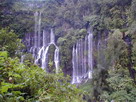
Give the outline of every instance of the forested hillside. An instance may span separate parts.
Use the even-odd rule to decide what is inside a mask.
[[[0,0],[0,102],[135,102],[136,100],[136,0]],[[44,71],[45,64],[48,68]],[[44,53],[48,53],[45,56]],[[57,71],[55,72],[55,66]]]

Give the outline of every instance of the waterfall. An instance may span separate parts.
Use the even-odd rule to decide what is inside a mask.
[[[21,61],[19,62],[23,63],[25,58],[25,55],[22,55],[21,57]]]
[[[30,34],[25,37],[29,36],[28,41],[26,45],[30,45],[28,46],[27,47],[27,51],[31,53],[32,53],[33,56],[35,60],[35,64],[39,65],[39,66],[47,72],[49,72],[49,64],[48,66],[49,60],[49,50],[51,45],[54,45],[55,48],[54,53],[53,59],[54,65],[56,69],[56,73],[60,72],[59,71],[59,47],[56,45],[54,32],[53,29],[50,29],[50,31],[49,35],[47,31],[42,29],[42,13],[37,11],[34,15],[35,19],[35,25],[34,34]],[[90,32],[88,32],[88,35],[83,39],[79,39],[75,45],[73,46],[72,57],[73,72],[72,79],[72,84],[79,83],[84,82],[82,81],[87,81],[87,80],[92,78],[93,66],[93,34]]]
[[[92,78],[92,74],[93,66],[93,34],[89,32],[88,39],[88,78]]]
[[[38,57],[37,54],[39,52],[41,45],[41,11],[38,12],[37,10],[34,14],[35,20],[34,32],[33,36],[29,36],[30,40],[31,38],[30,42],[27,43],[31,45],[32,46],[29,46],[25,45],[29,48],[27,48],[30,53],[32,53],[33,57],[36,58]]]
[[[53,45],[55,46],[54,57],[54,65],[56,69],[56,73],[60,72],[59,71],[59,47],[56,45],[55,40],[55,36],[52,28],[50,31],[50,34],[47,34],[47,33],[44,29],[42,33],[41,30],[42,32],[41,25],[42,20],[41,18],[42,14],[40,10],[39,12],[35,12],[34,14],[35,20],[35,27],[33,36],[30,36],[29,34],[29,39],[32,39],[28,41],[30,42],[26,42],[28,43],[26,44],[28,50],[28,52],[32,53],[32,54],[35,59],[35,64],[39,65],[40,67],[48,72],[49,71],[48,68],[48,62],[49,60],[48,55],[50,46]],[[28,36],[27,34],[26,38]],[[29,46],[27,46],[27,45],[31,45]]]
[[[38,47],[42,46],[41,45],[41,12],[39,12],[39,16],[38,25],[38,34],[37,32],[38,36]]]
[[[46,37],[45,32],[44,30],[43,33],[43,45],[40,49],[38,53],[38,58],[37,56],[36,61],[37,65],[39,63],[41,63],[41,68],[47,71],[48,73],[48,57],[49,49],[52,44],[55,46],[54,56],[54,60],[56,71],[57,74],[59,71],[59,49],[57,45],[55,43],[55,37],[53,31],[53,29],[51,29],[50,36],[50,42],[46,44],[44,40],[45,40],[45,35]]]
[[[60,72],[59,71],[59,48],[56,46],[54,57],[54,60],[56,69],[56,73]]]
[[[55,39],[53,31],[53,29],[51,29],[51,31],[50,36],[51,34],[50,38],[50,42],[51,44],[55,44]]]
[[[35,12],[34,16],[35,18],[35,26],[34,39],[34,47],[37,47],[37,40],[36,42],[37,38],[36,40],[37,36],[37,32],[38,24],[37,25],[38,17],[38,12]]]
[[[42,64],[41,66],[43,70],[44,69],[46,68],[46,71],[48,71],[47,68],[47,62],[48,64],[47,60],[47,56],[50,45],[49,44],[46,48],[45,47],[41,58],[42,62],[41,61]]]
[[[84,41],[83,39],[79,39],[75,45],[73,46],[72,57],[73,72],[72,79],[72,84],[75,84],[80,83],[84,81],[88,81],[87,80],[92,78],[93,66],[93,34],[91,32],[87,32],[90,33],[86,36],[85,37]]]

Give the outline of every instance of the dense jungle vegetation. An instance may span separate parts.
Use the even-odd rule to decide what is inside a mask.
[[[0,102],[112,102],[136,102],[136,0],[0,0]],[[20,63],[20,59],[22,54],[22,49],[25,49],[25,45],[22,42],[22,40],[26,34],[34,32],[34,12],[38,10],[42,12],[42,28],[49,29],[53,27],[55,30],[56,41],[60,49],[60,61],[61,59],[60,67],[63,71],[59,74],[47,73],[39,67],[33,63],[33,58],[31,54],[25,52],[26,56],[24,63]],[[100,57],[96,52],[97,48],[94,46],[94,54],[93,52],[94,59],[97,59],[97,63],[94,64],[93,78],[89,80],[85,83],[78,85],[72,85],[70,82],[72,74],[72,47],[78,39],[84,38],[87,34],[87,27],[91,27],[94,37],[94,41],[97,42],[101,40],[102,44],[100,50]],[[102,43],[106,40],[106,46]]]

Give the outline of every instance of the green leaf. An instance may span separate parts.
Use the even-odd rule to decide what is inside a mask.
[[[2,57],[7,58],[8,56],[8,52],[6,51],[0,51],[0,57]]]
[[[10,87],[5,86],[2,86],[1,89],[1,93],[7,92],[9,88]]]

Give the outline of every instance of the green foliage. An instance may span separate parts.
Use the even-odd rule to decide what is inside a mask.
[[[20,59],[23,61],[20,62],[30,61],[28,62],[34,63],[34,59],[32,55],[33,54],[27,53],[23,53],[22,57],[23,56],[24,57]]]
[[[13,31],[9,31],[8,29],[1,29],[0,32],[0,50],[3,51],[8,51],[10,56],[14,56],[17,51],[18,53],[19,49],[20,51],[23,46],[23,44],[21,44],[21,41],[18,37]]]
[[[13,0],[3,0],[0,4],[1,9],[0,14],[0,20],[1,18],[0,27],[10,26],[8,27],[14,30],[18,34],[22,36],[27,32],[33,32],[34,24],[33,19],[34,19],[33,15],[35,11],[42,11],[42,28],[46,28],[55,27],[55,31],[57,43],[59,45],[61,58],[61,66],[66,73],[70,73],[69,70],[71,71],[72,67],[71,59],[72,59],[71,53],[72,47],[78,39],[83,39],[87,33],[85,29],[85,25],[87,21],[89,21],[94,33],[95,43],[99,40],[101,41],[101,45],[98,53],[95,47],[94,61],[99,61],[94,71],[94,77],[91,82],[89,82],[82,87],[85,90],[89,92],[88,96],[95,100],[100,101],[100,96],[103,94],[102,100],[111,100],[113,99],[118,102],[126,100],[134,102],[135,98],[134,97],[135,87],[132,82],[128,75],[126,68],[128,61],[127,45],[122,39],[122,31],[132,36],[132,54],[133,68],[136,68],[136,35],[135,37],[136,31],[136,0],[72,0],[49,0],[45,2],[28,2],[20,0],[19,1]],[[7,52],[0,52],[0,61],[2,73],[2,81],[1,85],[3,95],[0,95],[0,98],[3,99],[6,97],[6,101],[9,102],[15,99],[19,101],[27,100],[32,101],[38,100],[43,101],[61,101],[65,100],[72,101],[76,102],[78,100],[73,100],[79,97],[76,90],[72,85],[73,91],[69,88],[69,84],[65,84],[63,77],[57,76],[53,74],[48,74],[44,72],[35,65],[27,62],[26,60],[33,60],[31,55],[26,54],[25,61],[25,65],[19,63],[18,59],[12,59],[7,57]],[[5,29],[1,29],[0,32],[0,51],[8,51],[9,55],[14,55],[17,50],[20,45],[20,41],[16,35],[11,31]],[[114,67],[118,67],[118,63],[122,68],[121,68],[112,72],[110,68],[114,66]],[[109,37],[105,36],[105,31],[109,31]],[[52,62],[50,61],[49,65],[52,69],[54,67]],[[52,47],[50,57],[53,58],[52,51]],[[123,85],[121,83],[125,84],[119,88],[117,86]],[[63,93],[63,95],[59,95],[56,93]],[[122,76],[121,72],[122,73],[126,76]],[[74,94],[73,93],[77,94],[73,98]],[[130,90],[128,91],[129,86],[130,86]],[[48,90],[46,86],[50,88]],[[69,93],[66,97],[66,95],[69,91]],[[107,76],[109,78],[106,80]],[[56,82],[55,80],[60,80]],[[16,86],[19,84],[21,86]],[[103,44],[106,42],[106,45]],[[134,91],[131,90],[134,89]],[[70,99],[67,98],[70,97]]]
[[[20,36],[21,38],[23,34],[29,31],[32,31],[32,27],[34,23],[31,21],[33,20],[32,16],[29,16],[30,12],[21,10],[20,7],[15,8],[17,7],[16,6],[15,4],[18,3],[16,4],[20,3],[18,4],[22,3],[21,4],[20,6],[22,5],[24,8],[28,8],[29,6],[25,4],[25,1],[23,0],[1,0],[0,5],[1,9],[0,10],[0,17],[1,21],[0,24],[0,28],[4,28],[8,27],[10,30],[14,30],[14,32]],[[26,26],[21,26],[24,25]]]
[[[8,55],[7,51],[0,51],[0,58],[1,60],[8,57]]]
[[[116,61],[117,62],[121,62],[122,64],[124,60],[124,65],[125,65],[127,58],[127,47],[126,43],[122,40],[122,36],[123,38],[122,34],[119,29],[116,29],[116,31],[115,29],[113,33],[110,37],[109,35],[108,41],[107,52],[108,50],[107,55],[108,53],[107,57],[109,61],[110,59],[111,63],[114,63]],[[123,61],[120,59],[124,58]]]
[[[109,84],[109,82],[105,79],[107,79],[109,75],[108,70],[111,70],[112,67],[110,66],[116,66],[117,62],[118,63],[122,66],[126,67],[128,63],[127,44],[122,40],[122,34],[119,29],[114,29],[111,34],[109,34],[108,38],[104,39],[104,40],[101,38],[99,45],[96,46],[100,48],[98,48],[96,53],[95,58],[97,61],[97,66],[94,68],[93,73],[93,78],[91,82],[87,84],[90,84],[88,85],[85,84],[83,87],[84,88],[88,91],[91,99],[93,101],[95,100],[100,101],[104,99],[110,99],[108,98],[102,98],[99,96],[104,95],[105,95],[104,91],[111,91],[112,85],[110,89]],[[112,83],[116,84],[115,82]],[[106,45],[105,43],[106,41]],[[111,98],[110,100],[112,100]]]
[[[39,99],[42,102],[46,102],[44,101],[51,102],[65,102],[63,101],[68,102],[83,102],[82,98],[78,98],[81,96],[77,93],[81,93],[77,88],[76,90],[76,86],[72,86],[69,82],[68,84],[66,79],[68,78],[61,77],[64,75],[61,74],[57,75],[57,77],[53,75],[49,74],[50,75],[46,76],[48,80],[48,83],[44,89],[42,89],[43,91],[40,96]],[[56,82],[58,81],[61,83]],[[76,91],[73,91],[74,90]]]
[[[57,42],[60,46],[63,45],[63,44],[67,39],[61,37],[57,40],[59,41]]]
[[[80,95],[81,91],[76,88],[75,86],[68,83],[69,79],[64,77],[63,74],[48,74],[43,70],[36,65],[33,64],[28,61],[25,61],[24,64],[20,63],[19,59],[17,58],[12,59],[9,57],[7,57],[7,52],[0,52],[0,54],[3,58],[3,60],[0,60],[0,97],[2,102],[27,102],[38,101],[38,100],[42,102],[58,102],[58,101],[62,102],[66,101],[67,102],[72,101],[79,102],[83,102],[81,97]]]
[[[108,76],[107,80],[109,84],[110,91],[104,91],[101,97],[103,99],[107,100],[111,101],[109,100],[114,100],[116,102],[122,102],[126,101],[131,102],[135,102],[136,98],[135,99],[136,95],[136,86],[133,82],[133,80],[129,77],[129,73],[127,69],[126,68],[122,68],[122,66],[120,65],[116,65],[116,66],[110,69],[109,72],[109,78]]]

